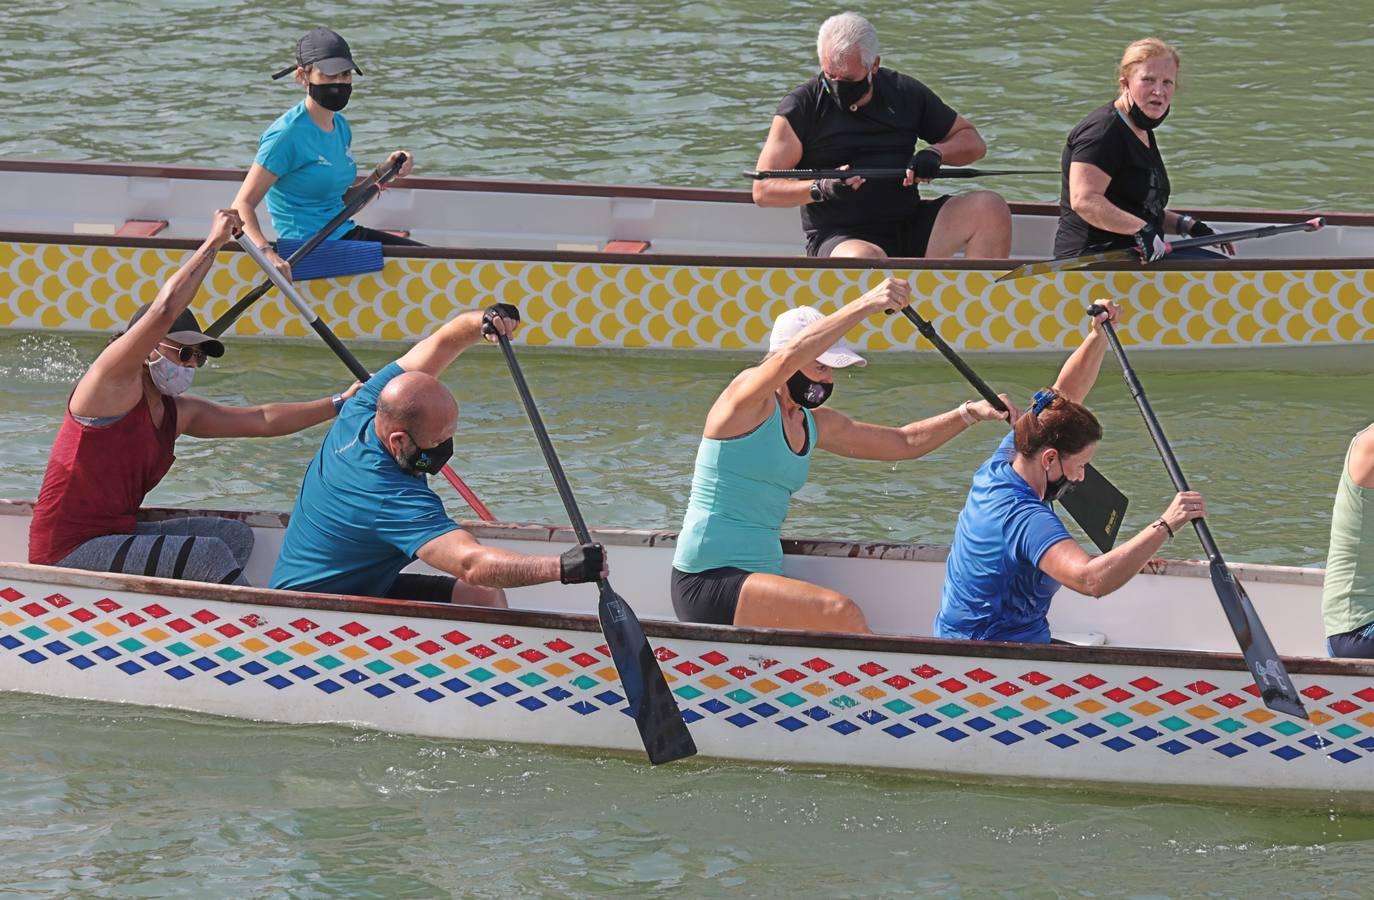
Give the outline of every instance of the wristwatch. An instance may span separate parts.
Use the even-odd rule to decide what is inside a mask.
[[[339,415],[345,402],[345,399],[341,393],[337,393],[332,396],[331,400],[334,410],[335,416]]]
[[[824,198],[821,187],[821,183],[818,178],[811,183],[810,190],[810,198],[813,203],[818,203],[823,202]]]
[[[1176,233],[1181,236],[1190,236],[1192,228],[1196,225],[1197,221],[1193,216],[1186,214],[1179,214],[1176,224]]]

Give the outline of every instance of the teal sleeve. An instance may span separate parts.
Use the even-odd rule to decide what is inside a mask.
[[[291,139],[291,129],[281,127],[281,123],[275,123],[260,137],[258,151],[254,161],[279,178],[298,168],[296,143]]]

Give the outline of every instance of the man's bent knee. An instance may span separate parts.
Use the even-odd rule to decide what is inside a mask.
[[[857,240],[846,240],[837,245],[829,254],[829,258],[853,258],[886,259],[887,255],[882,248],[867,241]]]

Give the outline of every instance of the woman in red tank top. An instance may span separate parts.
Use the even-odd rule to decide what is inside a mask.
[[[307,402],[232,408],[184,394],[207,357],[222,357],[224,344],[203,333],[189,306],[212,265],[216,252],[243,226],[236,211],[229,209],[216,211],[209,236],[188,261],[165,284],[154,301],[136,311],[126,331],[114,338],[75,385],[55,441],[30,528],[28,560],[32,563],[225,583],[247,583],[241,574],[252,546],[252,532],[243,522],[219,517],[186,518],[154,523],[135,521],[144,498],[172,467],[176,437],[268,437],[293,433],[331,418],[357,385],[334,397]]]

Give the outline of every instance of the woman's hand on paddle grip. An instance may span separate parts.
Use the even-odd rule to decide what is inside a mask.
[[[1102,322],[1109,322],[1115,327],[1120,321],[1122,317],[1122,309],[1113,300],[1100,298],[1094,300],[1094,306],[1100,310],[1092,317],[1092,329],[1100,334]]]
[[[1206,514],[1205,500],[1200,493],[1193,491],[1178,492],[1162,517],[1168,524],[1170,529],[1176,534],[1192,520],[1205,518]]]
[[[483,310],[481,330],[484,340],[493,343],[498,343],[497,335],[503,335],[509,338],[514,336],[520,322],[520,315],[518,310],[514,305],[505,303],[497,303]]]
[[[999,410],[987,401],[983,400],[969,403],[967,407],[970,414],[979,421],[991,421],[998,420],[1013,423],[1020,417],[1020,411],[1007,394],[1000,394],[999,397],[1006,408],[1007,412]]]
[[[907,281],[894,277],[889,277],[860,297],[858,302],[865,304],[871,313],[883,312],[889,314],[896,313],[909,305],[911,288]]]
[[[407,177],[413,171],[414,158],[413,154],[406,150],[398,150],[391,153],[378,171],[378,174],[387,171],[400,159],[404,160],[398,172],[396,177],[401,178]]]

